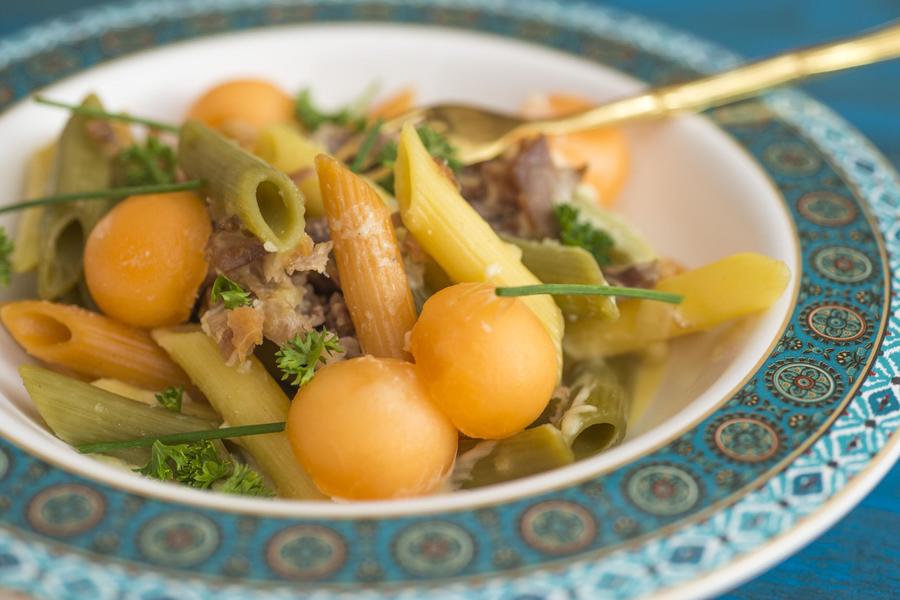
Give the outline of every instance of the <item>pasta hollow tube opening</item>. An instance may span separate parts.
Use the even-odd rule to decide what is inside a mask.
[[[498,286],[536,285],[542,282],[522,264],[517,252],[500,239],[490,226],[465,200],[429,154],[412,125],[407,123],[402,130],[395,170],[395,186],[403,223],[425,250],[455,282],[485,282]],[[543,324],[557,348],[558,364],[561,374],[564,324],[562,313],[550,295],[539,295],[518,298],[531,309]]]
[[[316,160],[317,169],[343,293],[362,348],[367,353],[377,357],[409,359],[409,354],[404,349],[406,336],[416,322],[415,305],[389,211],[375,191],[367,183],[336,160],[321,154]]]
[[[29,354],[47,363],[64,367],[82,375],[93,378],[116,378],[139,386],[158,390],[174,385],[189,385],[190,381],[185,373],[156,345],[147,332],[121,324],[99,314],[74,306],[34,300],[10,303],[0,308],[0,319],[13,337]]]
[[[273,250],[289,250],[294,248],[305,238],[304,201],[298,189],[289,177],[213,130],[196,121],[189,121],[182,126],[178,147],[179,164],[190,177],[205,180],[212,203],[212,211],[217,220],[237,215],[244,227]]]

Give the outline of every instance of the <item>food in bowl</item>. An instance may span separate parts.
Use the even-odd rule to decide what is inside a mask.
[[[0,319],[13,338],[44,366],[23,365],[19,373],[47,427],[67,443],[155,479],[228,493],[306,499],[362,500],[400,498],[493,484],[556,468],[607,450],[624,439],[633,390],[645,355],[657,353],[674,337],[699,333],[768,308],[786,289],[790,274],[784,263],[753,253],[736,254],[690,271],[656,253],[650,240],[613,210],[631,160],[624,135],[613,129],[526,140],[496,159],[473,165],[460,165],[450,142],[429,123],[399,123],[416,98],[406,89],[372,106],[365,98],[333,113],[317,108],[308,90],[294,97],[264,80],[233,80],[214,87],[195,102],[182,125],[172,125],[105,111],[95,95],[76,106],[58,139],[34,155],[27,174],[26,202],[13,245],[4,239],[7,273],[36,272],[36,295],[0,307]],[[525,103],[531,116],[561,114],[586,105],[578,98],[549,93]],[[139,140],[132,136],[134,122],[147,129]]]

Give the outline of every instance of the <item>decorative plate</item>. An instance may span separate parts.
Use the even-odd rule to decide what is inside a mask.
[[[900,187],[896,173],[860,135],[827,109],[794,90],[695,116],[628,129],[637,147],[635,172],[622,206],[674,255],[696,263],[712,252],[755,248],[787,260],[796,276],[789,293],[771,313],[739,333],[740,348],[730,353],[694,355],[695,380],[672,382],[670,406],[658,397],[651,416],[637,422],[631,440],[614,451],[556,472],[489,489],[414,501],[325,505],[227,498],[145,481],[76,455],[36,425],[14,371],[23,356],[4,336],[0,388],[0,586],[43,598],[150,599],[353,597],[587,598],[710,594],[750,577],[804,544],[851,508],[894,463],[900,451],[896,430],[900,420],[900,323],[891,306],[900,251]],[[639,81],[663,83],[733,66],[737,57],[682,33],[613,10],[536,0],[160,0],[101,8],[0,41],[0,133],[5,141],[0,168],[3,193],[14,195],[23,160],[20,151],[45,142],[64,117],[19,101],[38,89],[72,97],[96,85],[109,104],[158,117],[179,113],[189,98],[218,76],[255,73],[344,98],[378,74],[389,84],[420,83],[426,98],[463,98],[508,107],[528,91],[568,89],[601,97],[635,90]],[[675,196],[693,187],[698,191],[682,203]]]

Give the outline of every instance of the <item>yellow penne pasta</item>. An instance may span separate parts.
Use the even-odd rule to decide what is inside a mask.
[[[47,363],[66,368],[89,378],[113,378],[151,389],[161,389],[173,385],[189,385],[190,379],[157,345],[146,331],[124,325],[101,315],[75,306],[58,304],[45,301],[21,301],[4,305],[0,311],[0,319],[15,340],[31,355]]]
[[[287,417],[291,402],[257,359],[251,356],[247,362],[248,367],[240,369],[228,366],[223,359],[215,342],[202,331],[184,328],[180,330],[158,329],[153,332],[153,337],[190,376],[199,389],[205,394],[212,406],[231,427],[284,421]],[[323,498],[308,475],[297,463],[285,432],[239,438],[243,445],[261,468],[275,484],[281,496],[300,499]]]
[[[572,324],[566,336],[565,345],[567,354],[577,359],[624,354],[642,349],[653,343],[708,329],[725,322],[767,309],[782,295],[790,280],[790,271],[783,262],[756,253],[739,253],[659,281],[655,289],[685,296],[680,306],[645,300],[626,301],[620,304],[620,318],[612,322],[588,319]]]
[[[304,195],[306,207],[306,215],[310,217],[323,216],[324,212],[319,184],[315,169],[315,157],[325,152],[324,148],[307,137],[294,125],[282,123],[267,126],[261,130],[255,142],[254,153],[274,167],[290,176]]]
[[[455,282],[485,282],[500,286],[532,285],[541,283],[522,263],[517,252],[499,238],[487,222],[466,202],[427,151],[412,124],[406,124],[402,130],[395,170],[395,186],[403,223],[425,250]],[[520,298],[542,322],[557,347],[560,366],[562,362],[561,342],[564,330],[563,316],[551,296],[541,295]]]
[[[315,161],[343,293],[362,348],[366,353],[379,357],[410,358],[404,348],[406,336],[416,321],[415,306],[389,211],[377,193],[361,178],[333,158],[321,154]]]

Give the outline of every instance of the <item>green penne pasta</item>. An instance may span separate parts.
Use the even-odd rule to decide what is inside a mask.
[[[496,441],[483,441],[467,440],[460,443],[461,451],[456,463],[452,477],[453,484],[463,489],[475,488],[520,478],[570,464],[574,459],[569,443],[557,428],[547,423],[521,432],[508,438]]]
[[[615,370],[603,360],[590,360],[576,363],[566,378],[570,391],[569,405],[561,417],[559,426],[562,434],[571,446],[576,459],[580,459],[600,452],[618,444],[624,437],[626,428],[627,402],[627,394]]]
[[[42,237],[38,265],[38,293],[42,299],[57,299],[75,288],[82,276],[82,260],[84,244],[93,227],[115,202],[111,199],[78,201],[45,207],[40,228]],[[54,191],[60,194],[102,189],[110,185],[112,170],[111,161],[86,130],[91,117],[73,113],[62,133],[58,145]],[[102,105],[96,96],[92,95],[86,98],[82,105],[100,109]]]
[[[161,407],[152,407],[118,395],[89,384],[34,365],[22,365],[19,370],[25,386],[40,415],[55,434],[64,441],[72,445],[111,441],[122,441],[140,437],[204,430],[217,426],[216,422],[170,411]],[[134,448],[114,451],[111,455],[136,465],[145,464],[150,455],[149,448]]]
[[[575,194],[570,203],[579,210],[580,217],[608,235],[613,240],[613,246],[610,252],[612,263],[616,266],[650,262],[658,258],[656,252],[641,234],[626,220],[618,214],[602,208],[591,198],[587,198],[580,194]]]
[[[14,249],[10,257],[11,266],[14,272],[19,273],[29,272],[37,268],[39,260],[42,235],[41,227],[45,208],[37,205],[23,211],[18,222]],[[54,142],[38,150],[31,158],[28,165],[24,193],[26,199],[42,197],[50,191],[51,187],[53,169],[58,145]]]
[[[182,126],[179,140],[178,155],[179,165],[190,178],[205,180],[214,216],[218,219],[239,218],[243,226],[263,242],[272,251],[293,250],[305,237],[304,200],[293,181],[285,174],[198,121],[189,121]]]
[[[192,329],[183,330],[158,329],[153,332],[154,340],[180,365],[206,397],[210,403],[229,425],[238,426],[285,421],[291,402],[255,356],[249,358],[249,368],[240,370],[227,365],[214,341],[201,331]],[[302,499],[324,498],[296,460],[286,434],[282,432],[241,438],[241,443],[266,475],[274,482],[281,496]]]
[[[502,235],[504,240],[516,246],[521,251],[523,264],[544,283],[569,283],[603,285],[607,283],[596,261],[590,253],[582,248],[573,246],[565,246],[554,240],[535,241],[512,236]],[[568,321],[572,321],[584,318],[615,319],[619,313],[614,298],[605,296],[554,296],[554,300],[562,310]]]

